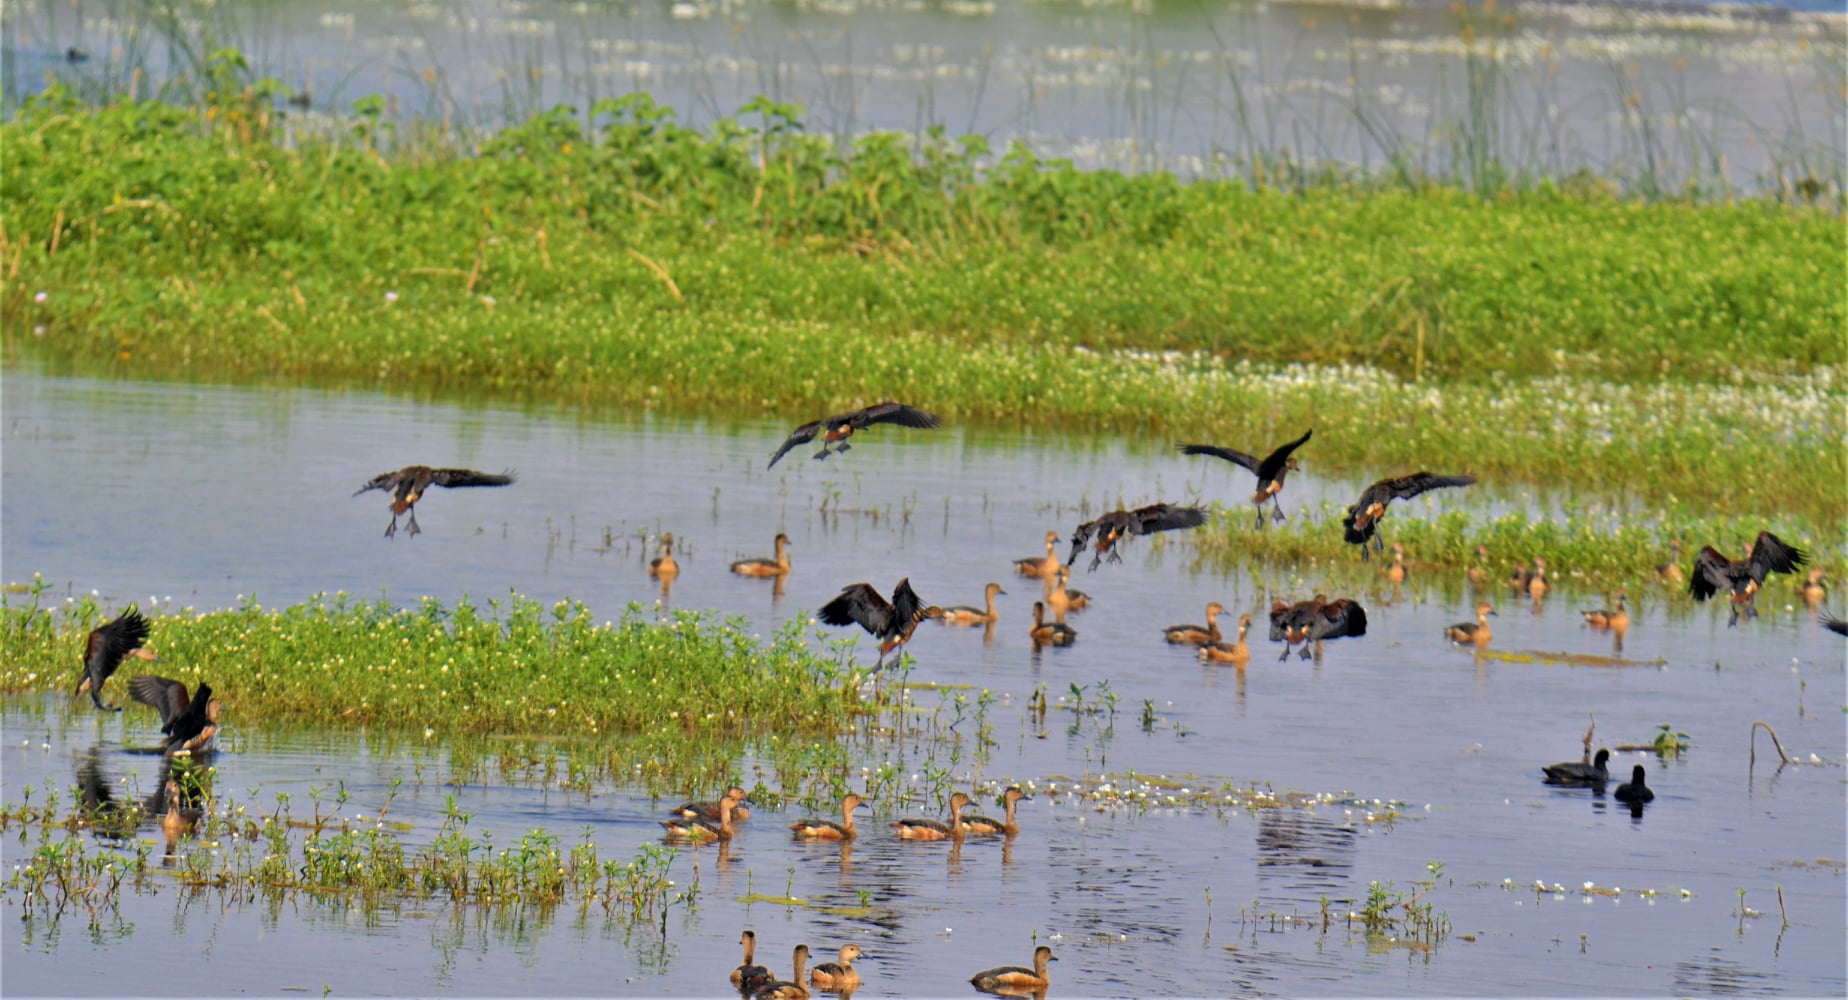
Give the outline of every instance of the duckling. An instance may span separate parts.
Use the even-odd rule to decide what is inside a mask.
[[[720,799],[709,802],[686,802],[670,811],[670,815],[676,816],[686,819],[696,819],[711,823],[718,823],[720,816]],[[729,799],[732,803],[732,821],[743,822],[750,818],[751,812],[744,804],[747,794],[743,788],[733,787],[726,792],[722,799]]]
[[[1232,643],[1217,642],[1202,646],[1199,651],[1200,658],[1204,661],[1236,664],[1241,666],[1250,660],[1250,652],[1246,643],[1246,638],[1252,619],[1248,613],[1240,617],[1236,640]]]
[[[758,557],[736,561],[730,564],[731,572],[738,575],[761,577],[779,577],[788,574],[790,570],[790,562],[786,553],[790,543],[786,534],[779,532],[774,540],[775,554],[773,558]]]
[[[743,949],[742,963],[730,973],[729,980],[733,987],[743,992],[752,993],[771,980],[771,974],[766,967],[755,964],[754,955],[756,941],[754,931],[746,929],[741,936],[741,942]]]
[[[1824,570],[1819,568],[1813,568],[1808,571],[1807,581],[1800,587],[1799,593],[1806,606],[1812,611],[1818,609],[1827,596],[1826,579]]]
[[[985,607],[981,608],[970,606],[955,606],[944,608],[942,620],[944,624],[970,626],[998,622],[998,613],[995,606],[995,596],[1007,594],[998,582],[991,582],[986,585],[984,593]]]
[[[1033,989],[1040,989],[1050,986],[1048,963],[1055,960],[1050,947],[1042,945],[1035,949],[1032,969],[1016,966],[997,967],[979,972],[970,978],[970,982],[979,989],[989,991],[1004,987],[1023,987]]]
[[[811,952],[806,944],[796,946],[793,953],[793,972],[792,979],[788,981],[771,981],[759,987],[752,995],[755,1000],[806,1000],[810,995],[808,989],[802,985],[805,964]]]
[[[1540,601],[1551,588],[1545,577],[1546,567],[1546,559],[1536,556],[1533,560],[1533,569],[1527,582],[1526,589],[1527,594],[1535,601]]]
[[[821,989],[839,991],[851,990],[861,984],[861,978],[851,965],[852,961],[862,956],[862,952],[858,945],[848,944],[840,949],[838,963],[823,963],[816,966],[810,973],[810,984]]]
[[[1053,611],[1055,619],[1062,622],[1066,613],[1085,610],[1092,599],[1084,592],[1070,589],[1068,585],[1071,570],[1069,565],[1061,565],[1055,578],[1047,583],[1046,587],[1048,607]]]
[[[1030,557],[1013,560],[1017,574],[1027,577],[1050,578],[1057,573],[1061,565],[1056,555],[1056,547],[1059,537],[1056,531],[1048,531],[1046,535],[1046,555],[1042,557]]]
[[[959,791],[952,794],[950,801],[950,821],[946,823],[940,820],[923,818],[907,818],[896,821],[893,825],[901,839],[929,840],[952,839],[959,840],[968,832],[961,819],[961,812],[970,802],[969,796]]]
[[[674,537],[670,531],[660,535],[660,556],[650,562],[648,571],[651,578],[670,579],[678,574],[678,567],[673,555]]]
[[[1630,782],[1620,784],[1613,793],[1613,797],[1619,801],[1631,803],[1645,803],[1653,800],[1655,794],[1645,784],[1645,768],[1640,764],[1634,766]]]
[[[1171,644],[1182,644],[1200,646],[1218,643],[1223,637],[1216,621],[1217,617],[1224,609],[1218,601],[1207,603],[1205,608],[1206,626],[1192,624],[1174,625],[1164,629],[1165,640]]]
[[[1489,553],[1485,545],[1478,545],[1475,549],[1477,562],[1468,569],[1466,576],[1470,583],[1477,588],[1484,586],[1488,579],[1488,572],[1486,565],[1489,558]]]
[[[1036,644],[1063,646],[1072,644],[1075,640],[1077,632],[1069,626],[1061,622],[1045,622],[1045,602],[1034,602],[1034,621],[1029,635]]]
[[[984,835],[1003,834],[1009,837],[1016,835],[1019,829],[1016,820],[1016,806],[1019,801],[1030,798],[1018,786],[1008,787],[1004,794],[1005,821],[1000,821],[981,815],[966,816],[961,819],[970,834]]]
[[[1666,562],[1658,564],[1655,568],[1657,581],[1665,584],[1683,581],[1684,576],[1678,565],[1681,548],[1681,543],[1679,539],[1671,540],[1669,557]]]
[[[726,841],[732,839],[734,832],[731,825],[735,803],[729,795],[719,800],[719,819],[716,826],[702,819],[690,819],[682,818],[660,821],[669,839],[707,842],[715,840]]]
[[[1393,554],[1393,562],[1385,572],[1388,581],[1396,586],[1405,582],[1408,577],[1408,570],[1404,561],[1405,550],[1402,543],[1396,542],[1391,546]]]
[[[1582,762],[1564,762],[1542,768],[1546,776],[1543,782],[1554,785],[1603,785],[1609,780],[1608,762],[1611,755],[1609,749],[1599,749],[1592,764],[1588,765]]]
[[[859,795],[850,792],[842,800],[842,821],[838,823],[827,819],[812,818],[801,820],[789,827],[797,837],[810,839],[851,840],[856,837],[854,810],[866,805]]]
[[[1445,630],[1446,637],[1456,644],[1482,646],[1488,644],[1492,637],[1492,633],[1487,621],[1487,617],[1496,614],[1492,604],[1483,601],[1476,606],[1477,621],[1454,624]]]
[[[1581,615],[1585,623],[1595,628],[1605,628],[1617,630],[1627,629],[1630,622],[1630,616],[1627,610],[1625,592],[1620,588],[1617,594],[1616,609],[1581,610]]]
[[[83,664],[85,668],[73,697],[89,692],[96,708],[105,711],[121,711],[120,706],[107,704],[102,701],[100,693],[106,681],[118,668],[123,660],[130,657],[148,660],[159,660],[158,654],[144,645],[151,630],[147,621],[132,604],[121,615],[91,631],[87,637]]]

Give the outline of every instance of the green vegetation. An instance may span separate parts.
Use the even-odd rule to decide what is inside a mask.
[[[0,322],[7,356],[142,376],[240,380],[309,379],[606,406],[790,416],[898,395],[962,421],[1043,424],[1216,440],[1254,449],[1288,429],[1314,425],[1317,471],[1360,475],[1432,465],[1637,504],[1800,519],[1810,534],[1839,538],[1848,489],[1847,422],[1837,376],[1848,359],[1848,300],[1840,280],[1848,239],[1838,211],[1768,202],[1636,202],[1592,184],[1541,184],[1488,196],[1451,187],[1332,177],[1290,189],[1078,170],[1015,148],[993,162],[980,139],[867,135],[846,152],[806,130],[798,109],[761,99],[701,132],[639,95],[597,104],[592,132],[564,108],[469,143],[397,135],[369,102],[329,130],[282,136],[263,91],[229,65],[197,109],[140,101],[90,107],[59,91],[31,101],[0,133],[7,152]]]

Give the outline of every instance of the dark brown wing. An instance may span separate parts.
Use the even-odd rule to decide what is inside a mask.
[[[1073,547],[1065,562],[1070,563],[1076,560],[1091,537],[1103,522],[1105,518],[1101,517],[1088,522],[1082,523],[1075,529],[1071,539]]]
[[[773,455],[766,467],[773,467],[781,457],[796,446],[811,441],[829,421],[817,420],[800,426],[794,430]]]
[[[1132,534],[1147,534],[1155,532],[1197,527],[1205,523],[1207,514],[1203,508],[1174,506],[1163,503],[1140,508],[1131,513],[1126,529]]]
[[[1388,488],[1391,496],[1398,499],[1409,499],[1432,489],[1467,486],[1476,482],[1475,477],[1466,475],[1450,476],[1435,475],[1425,471],[1421,472],[1376,484]]]
[[[197,690],[181,712],[174,717],[163,731],[170,734],[169,747],[177,749],[203,732],[209,723],[209,706],[212,693],[209,685],[201,681]]]
[[[493,474],[464,469],[437,469],[432,471],[430,480],[433,484],[446,487],[505,486],[517,481],[517,473],[510,469],[501,474]]]
[[[1368,623],[1364,608],[1356,601],[1349,599],[1337,599],[1326,604],[1320,610],[1320,618],[1327,623],[1321,637],[1365,636]]]
[[[1733,583],[1731,574],[1732,562],[1711,546],[1706,546],[1696,555],[1693,571],[1690,575],[1688,592],[1695,601],[1703,601],[1709,599],[1722,589],[1731,591]]]
[[[896,584],[892,601],[893,619],[892,625],[896,634],[905,635],[922,619],[927,607],[905,578]]]
[[[1258,460],[1253,456],[1237,450],[1202,444],[1185,444],[1177,446],[1181,453],[1191,455],[1204,455],[1218,458],[1236,464],[1257,474],[1259,466]]]
[[[857,583],[844,588],[839,595],[819,609],[818,618],[826,624],[838,626],[857,624],[873,635],[882,637],[889,634],[895,618],[895,609],[869,583]]]
[[[377,475],[366,483],[352,495],[356,497],[368,491],[390,489],[394,487],[404,470],[394,470]]]
[[[1848,621],[1834,617],[1831,613],[1824,611],[1818,615],[1818,621],[1824,628],[1841,635],[1848,636]]]
[[[141,647],[145,643],[150,631],[149,622],[132,606],[119,616],[89,633],[85,659],[86,672],[96,686],[113,674],[122,660],[132,651]]]
[[[156,709],[163,724],[163,733],[169,732],[174,720],[184,713],[190,702],[187,687],[181,682],[157,676],[143,674],[131,678],[129,685],[130,696],[136,701]]]
[[[1770,573],[1792,573],[1806,562],[1805,554],[1800,550],[1786,543],[1770,532],[1761,531],[1758,535],[1750,554],[1749,565],[1752,579],[1761,582]]]
[[[933,429],[939,427],[940,419],[933,414],[900,403],[888,401],[868,407],[844,418],[832,418],[828,423],[848,422],[857,428],[876,423],[892,423],[901,426],[919,429]]]
[[[1313,433],[1312,428],[1300,438],[1278,447],[1259,464],[1255,470],[1260,481],[1270,481],[1276,479],[1294,451],[1309,440]]]

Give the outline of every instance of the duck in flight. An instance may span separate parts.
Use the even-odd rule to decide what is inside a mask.
[[[1257,528],[1261,529],[1265,526],[1263,507],[1267,500],[1273,504],[1272,521],[1283,522],[1285,518],[1277,498],[1288,472],[1300,468],[1291,454],[1309,440],[1313,433],[1311,429],[1301,437],[1278,447],[1261,461],[1249,454],[1232,449],[1203,444],[1184,444],[1177,447],[1183,454],[1212,456],[1238,465],[1254,473],[1259,481],[1252,500],[1257,510]]]
[[[910,639],[918,623],[927,619],[941,619],[945,613],[939,606],[926,606],[904,578],[896,584],[890,603],[869,583],[857,583],[848,586],[819,610],[818,617],[824,623],[837,626],[857,624],[880,640],[880,656],[875,669],[883,665],[883,657]]]
[[[1368,486],[1355,504],[1349,507],[1343,521],[1345,542],[1360,545],[1363,560],[1368,558],[1368,543],[1372,542],[1375,550],[1384,551],[1384,543],[1377,537],[1377,525],[1393,499],[1409,499],[1432,489],[1466,486],[1475,483],[1475,477],[1467,475],[1445,476],[1422,471],[1406,476],[1380,480]]]
[[[144,645],[150,632],[149,623],[132,605],[116,618],[91,631],[87,637],[84,659],[84,672],[73,696],[89,693],[97,710],[120,711],[120,706],[108,705],[102,701],[99,691],[125,658],[131,657],[148,660],[159,660],[158,654]]]
[[[376,476],[354,493],[355,497],[372,490],[389,490],[392,495],[391,507],[393,518],[384,536],[390,538],[396,534],[399,514],[410,513],[406,533],[412,536],[420,533],[413,508],[431,485],[449,488],[509,485],[517,480],[517,474],[510,470],[501,474],[491,474],[465,469],[450,468],[438,469],[420,465],[412,465]]]
[[[1159,503],[1132,510],[1116,510],[1078,526],[1071,539],[1072,549],[1067,562],[1075,560],[1088,541],[1095,537],[1095,555],[1088,569],[1093,571],[1107,555],[1112,562],[1122,561],[1114,546],[1126,535],[1144,535],[1156,532],[1197,527],[1205,523],[1206,517],[1204,509]]]
[[[888,401],[856,411],[836,415],[804,424],[795,429],[772,456],[766,468],[773,467],[788,451],[821,435],[824,445],[813,457],[818,460],[825,459],[831,453],[845,452],[852,446],[846,442],[855,432],[873,424],[888,423],[919,429],[935,429],[941,424],[938,417],[925,411],[899,403]]]

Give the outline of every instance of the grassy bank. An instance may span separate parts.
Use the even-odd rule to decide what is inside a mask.
[[[848,156],[804,130],[795,110],[765,102],[699,133],[641,98],[604,103],[592,135],[569,112],[546,115],[468,146],[382,145],[378,121],[365,114],[286,144],[263,106],[229,92],[194,110],[137,102],[94,109],[52,94],[0,129],[7,156],[0,323],[8,355],[127,375],[236,380],[283,378],[788,417],[898,395],[958,419],[1195,436],[1253,449],[1290,427],[1315,426],[1318,468],[1356,476],[1426,464],[1660,507],[1792,515],[1839,535],[1848,482],[1841,369],[1848,361],[1848,300],[1840,280],[1848,246],[1839,214],[1767,203],[1643,203],[1613,197],[1597,182],[1545,186],[1488,199],[1446,187],[1388,187],[1337,177],[1299,191],[1078,171],[1016,151],[990,165],[979,141],[868,136]]]

